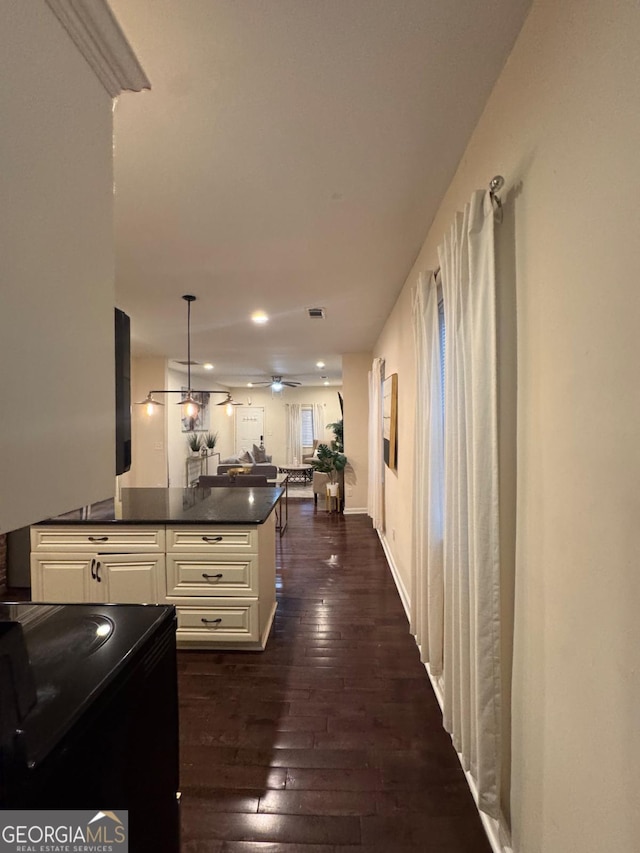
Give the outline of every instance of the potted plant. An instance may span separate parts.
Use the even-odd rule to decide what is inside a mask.
[[[331,444],[333,450],[343,452],[344,448],[344,444],[343,431],[344,429],[343,418],[335,422],[327,424],[327,428],[332,430],[335,437]]]
[[[203,443],[208,451],[213,451],[217,443],[218,433],[212,433],[210,432],[203,436]]]
[[[187,442],[192,454],[199,455],[202,447],[202,437],[200,433],[193,432],[188,434],[187,438]]]
[[[320,444],[317,449],[317,459],[312,459],[311,463],[314,469],[322,473],[326,473],[329,477],[328,489],[330,494],[337,495],[338,481],[338,477],[340,473],[344,471],[348,460],[344,453],[335,448],[331,448],[325,444]]]

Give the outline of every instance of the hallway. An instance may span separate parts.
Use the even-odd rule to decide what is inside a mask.
[[[368,518],[315,512],[311,499],[289,504],[289,528],[278,544],[278,608],[274,627],[265,652],[179,652],[183,853],[410,853],[491,853],[449,736],[442,730],[440,711],[420,659],[380,544]]]

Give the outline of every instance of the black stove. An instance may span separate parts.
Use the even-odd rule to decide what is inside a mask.
[[[109,605],[4,603],[0,605],[0,771],[0,808],[128,809],[132,849],[137,850],[178,849],[178,811],[176,799],[178,785],[177,690],[174,607],[159,605]]]

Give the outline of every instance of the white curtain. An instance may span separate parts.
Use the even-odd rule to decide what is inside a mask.
[[[477,191],[456,220],[439,251],[441,268],[446,337],[445,347],[444,530],[444,724],[477,785],[480,807],[494,818],[499,816],[501,712],[499,524],[498,511],[497,380],[495,300],[494,215],[489,192]]]
[[[383,442],[382,430],[383,422],[383,406],[382,387],[385,366],[384,359],[374,358],[369,376],[369,459],[368,506],[368,515],[372,518],[373,528],[380,531],[384,529],[383,483],[384,479]]]
[[[325,405],[321,403],[315,403],[313,406],[313,438],[319,440],[322,444],[324,441],[326,424]]]
[[[413,528],[412,563],[411,629],[420,648],[422,661],[428,662],[432,676],[438,678],[443,672],[444,590],[443,563],[444,451],[443,415],[442,362],[437,283],[433,273],[422,273],[419,277],[413,304],[413,323],[417,360],[416,376],[417,380],[415,422]]]
[[[288,463],[294,464],[294,460],[297,460],[300,465],[302,458],[302,440],[301,417],[301,404],[287,404],[286,437]]]

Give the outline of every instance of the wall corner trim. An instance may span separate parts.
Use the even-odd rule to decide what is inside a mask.
[[[111,97],[115,97],[125,90],[138,91],[152,87],[117,21],[105,0],[45,0],[48,6],[59,21]]]

